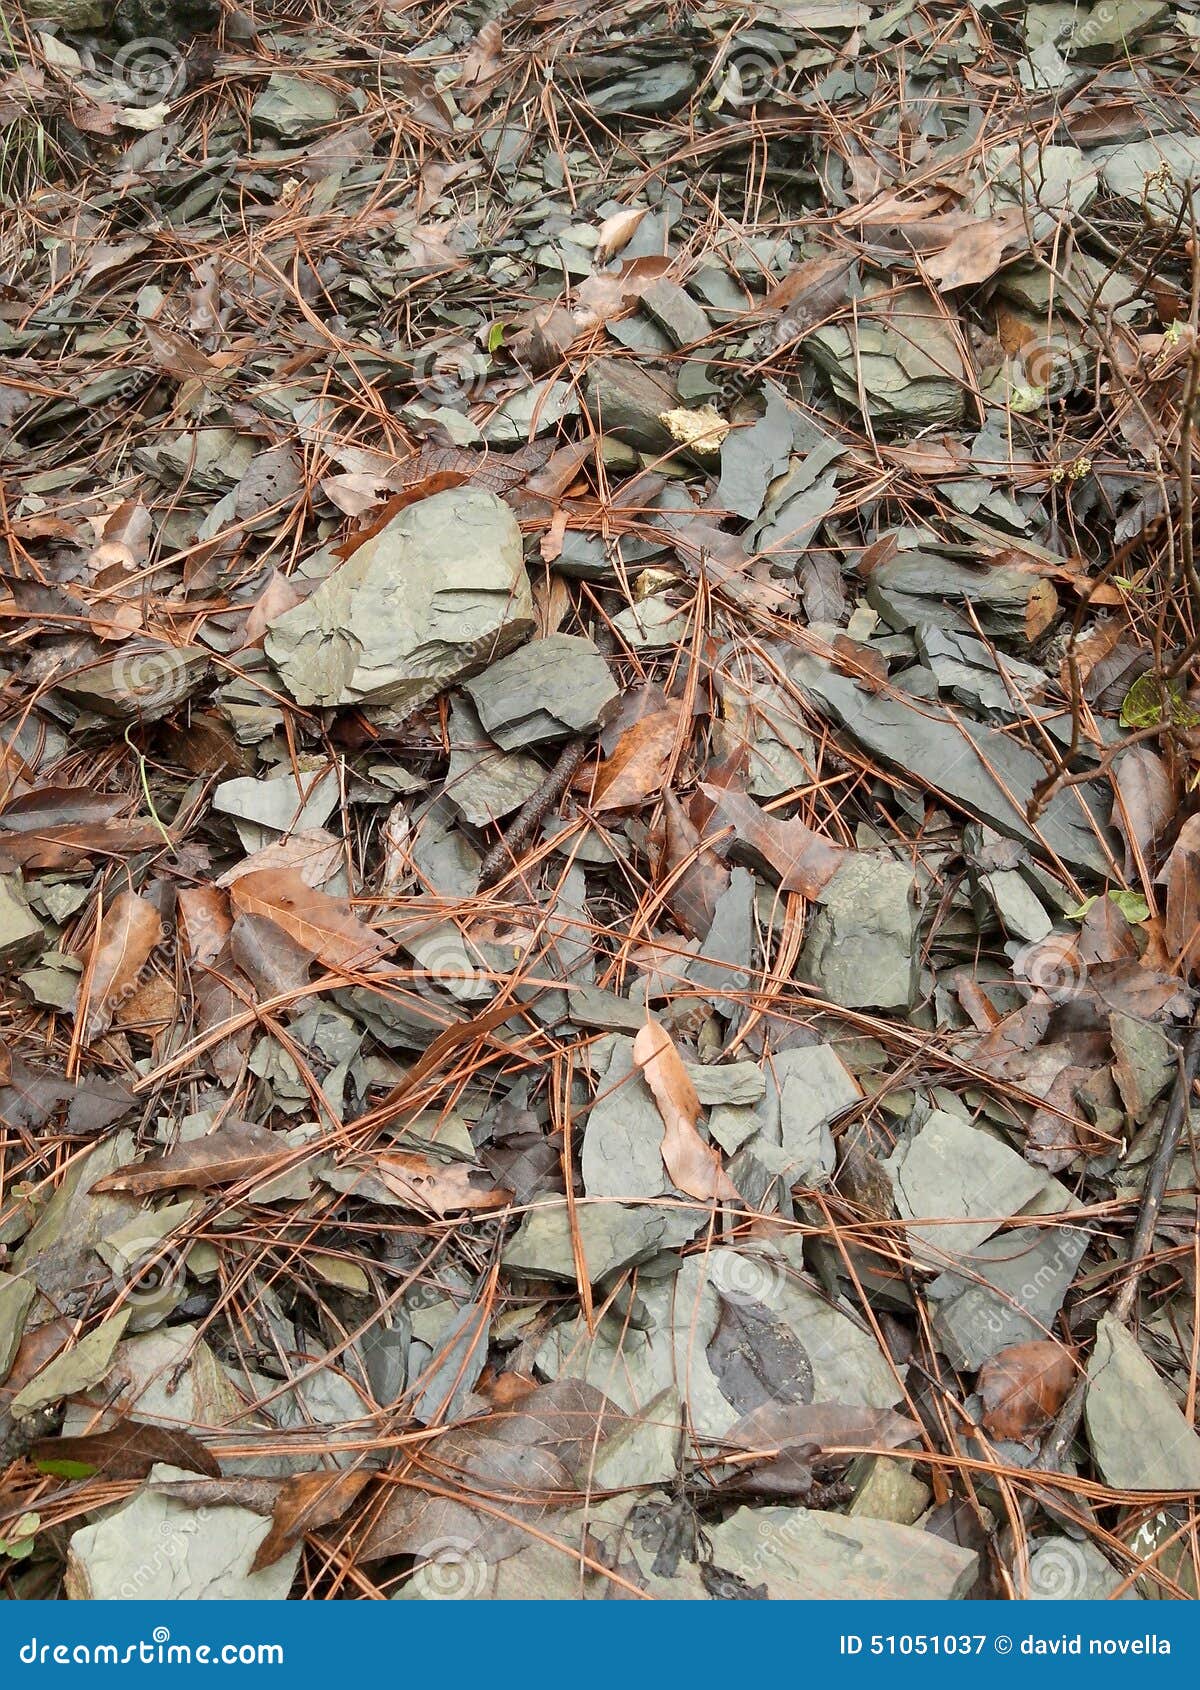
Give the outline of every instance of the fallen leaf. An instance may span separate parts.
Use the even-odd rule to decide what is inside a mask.
[[[52,1437],[39,1440],[30,1450],[30,1457],[42,1472],[61,1473],[63,1464],[82,1467],[111,1480],[145,1478],[157,1462],[219,1479],[222,1475],[218,1461],[198,1440],[187,1432],[123,1419],[106,1431],[73,1437]]]
[[[977,1386],[983,1401],[983,1425],[993,1437],[1031,1443],[1045,1428],[1067,1397],[1077,1373],[1071,1356],[1060,1344],[1047,1340],[1014,1345],[999,1352],[980,1369]]]
[[[1164,934],[1167,946],[1185,975],[1193,974],[1200,963],[1200,816],[1192,815],[1185,820],[1160,876],[1166,887]]]
[[[799,820],[784,821],[767,814],[745,793],[734,788],[704,784],[701,789],[714,805],[716,820],[735,829],[729,852],[732,858],[777,876],[782,890],[815,898],[850,854],[809,828]]]
[[[372,1478],[370,1473],[363,1471],[330,1472],[324,1471],[295,1474],[286,1480],[274,1504],[271,1529],[260,1545],[249,1571],[253,1573],[274,1563],[303,1535],[340,1519]]]
[[[1139,857],[1148,864],[1154,848],[1176,814],[1175,793],[1170,773],[1164,760],[1147,746],[1134,746],[1116,761],[1112,772],[1118,800],[1113,810],[1113,822],[1124,840],[1126,850],[1124,868],[1126,878],[1136,881]]]
[[[688,936],[704,939],[711,926],[717,902],[729,883],[729,872],[708,845],[702,843],[699,832],[671,790],[663,792],[664,850],[658,878],[672,882],[664,894],[665,905]]]
[[[261,869],[239,877],[230,887],[230,896],[236,911],[261,916],[272,922],[317,960],[329,967],[351,969],[365,966],[392,948],[391,941],[358,919],[344,900],[331,897],[309,886],[297,869]]]
[[[668,1174],[678,1189],[705,1201],[741,1201],[740,1195],[721,1167],[719,1152],[704,1143],[697,1129],[700,1107],[696,1090],[668,1033],[657,1023],[649,1019],[635,1037],[633,1055],[653,1096],[664,1124],[662,1156]]]
[[[374,1165],[377,1175],[394,1194],[420,1212],[430,1212],[443,1217],[451,1213],[484,1212],[505,1206],[512,1201],[512,1193],[494,1186],[480,1170],[459,1162],[444,1164],[415,1153],[394,1151],[379,1156]]]
[[[154,906],[134,893],[126,891],[118,895],[102,918],[99,943],[81,987],[75,1020],[82,1024],[84,1041],[90,1043],[109,1027],[120,1004],[134,993],[142,982],[143,972],[152,952],[164,937],[161,919]]]
[[[598,811],[637,807],[656,798],[673,757],[683,707],[680,701],[670,700],[665,707],[641,717],[623,732],[612,753],[600,766],[596,774],[590,807]]]
[[[623,250],[647,214],[648,207],[632,207],[613,214],[604,220],[600,227],[594,255],[594,262],[600,266]]]
[[[202,1190],[266,1172],[286,1158],[289,1146],[266,1128],[246,1122],[231,1121],[204,1137],[181,1141],[168,1150],[147,1156],[144,1160],[126,1165],[96,1182],[90,1189],[92,1193],[124,1193],[141,1196],[186,1186]]]
[[[957,231],[943,249],[925,262],[928,275],[938,283],[939,291],[944,293],[962,287],[976,285],[990,279],[1000,267],[1006,252],[1020,236],[1020,230],[1009,221],[973,219]]]

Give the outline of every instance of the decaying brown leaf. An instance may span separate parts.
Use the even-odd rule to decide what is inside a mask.
[[[144,1478],[155,1464],[162,1463],[218,1479],[222,1472],[216,1458],[195,1437],[180,1429],[156,1426],[125,1418],[105,1431],[72,1437],[53,1437],[40,1440],[31,1447],[30,1459],[52,1471],[58,1462],[84,1465],[107,1479]]]
[[[661,709],[649,713],[633,723],[623,732],[612,753],[601,765],[596,774],[592,802],[594,808],[601,811],[629,808],[654,800],[668,770],[678,733],[682,707],[678,701],[671,701]]]
[[[674,1184],[681,1190],[704,1201],[741,1201],[740,1195],[723,1170],[717,1150],[705,1144],[696,1127],[701,1107],[693,1084],[674,1045],[663,1027],[650,1019],[635,1037],[633,1054],[665,1123],[662,1144],[663,1162]]]
[[[391,942],[355,916],[347,903],[310,887],[297,869],[282,868],[257,870],[237,878],[229,888],[234,910],[263,917],[280,928],[302,948],[328,967],[353,969],[365,967],[391,948]]]
[[[849,854],[796,819],[785,822],[766,813],[745,793],[733,788],[706,784],[701,788],[714,805],[716,823],[735,828],[729,852],[736,860],[746,862],[777,877],[782,890],[813,898],[823,889]]]
[[[512,1200],[512,1193],[495,1187],[481,1171],[462,1163],[442,1163],[415,1153],[391,1151],[379,1156],[374,1165],[375,1172],[389,1189],[420,1212],[431,1212],[440,1216],[464,1212],[484,1212],[503,1207]]]
[[[163,937],[162,921],[155,907],[145,899],[127,891],[118,895],[103,917],[98,944],[80,992],[77,1019],[82,1025],[84,1040],[90,1043],[110,1026],[116,1009],[143,984],[143,972],[152,953]]]
[[[286,1480],[275,1502],[271,1529],[258,1548],[250,1570],[254,1572],[275,1562],[301,1536],[340,1519],[373,1477],[369,1472],[351,1471],[331,1473],[327,1471],[296,1474]]]
[[[999,1352],[980,1370],[978,1387],[983,1400],[983,1424],[997,1438],[1028,1442],[1037,1437],[1054,1416],[1073,1385],[1077,1370],[1070,1354],[1058,1343],[1049,1340],[1013,1345]]]
[[[247,1122],[229,1122],[204,1137],[182,1141],[167,1151],[156,1153],[100,1179],[91,1189],[94,1193],[119,1192],[139,1196],[185,1187],[201,1189],[234,1182],[266,1171],[285,1159],[288,1147],[267,1129]]]

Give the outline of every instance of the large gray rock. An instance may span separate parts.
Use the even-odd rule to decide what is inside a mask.
[[[257,1549],[272,1527],[270,1519],[240,1506],[209,1506],[197,1509],[163,1491],[147,1487],[102,1519],[75,1532],[69,1543],[65,1591],[71,1600],[286,1600],[303,1547],[298,1542],[268,1567],[250,1572]],[[155,1466],[150,1483],[163,1485],[192,1477],[172,1467]]]
[[[842,865],[818,895],[797,973],[824,997],[846,1008],[906,1009],[915,991],[917,915],[914,899],[915,882],[910,867],[879,856],[861,854]]]
[[[733,1572],[754,1588],[765,1583],[770,1600],[962,1600],[974,1582],[978,1563],[975,1552],[918,1529],[885,1521],[790,1507],[743,1508],[709,1531],[714,1564]]]
[[[529,644],[496,662],[466,685],[485,731],[506,751],[549,740],[561,739],[589,730],[609,718],[620,695],[605,660],[591,640],[564,634],[553,634]]]
[[[1200,1490],[1200,1439],[1169,1388],[1129,1332],[1109,1315],[1099,1322],[1094,1350],[1089,1364],[1085,1416],[1093,1457],[1106,1483],[1123,1491]]]
[[[533,607],[517,522],[508,507],[486,490],[468,487],[437,494],[404,510],[360,548],[303,603],[280,617],[266,637],[266,650],[291,695],[302,705],[391,704],[414,710],[448,686],[483,669],[530,637],[534,629]]]

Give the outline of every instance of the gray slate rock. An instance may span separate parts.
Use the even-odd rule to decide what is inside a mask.
[[[655,1198],[673,1191],[662,1160],[663,1120],[642,1075],[635,1070],[631,1040],[616,1040],[608,1067],[597,1079],[597,1099],[587,1118],[581,1156],[581,1169],[585,1191],[589,1197]]]
[[[640,368],[628,360],[599,359],[591,363],[586,380],[586,398],[588,411],[597,429],[642,451],[656,454],[671,451],[676,445],[668,428],[660,421],[661,415],[679,406],[678,392],[666,377]]]
[[[577,1207],[578,1229],[591,1283],[599,1283],[620,1269],[643,1261],[694,1236],[707,1219],[704,1215],[645,1205],[586,1204]],[[555,1200],[534,1205],[503,1252],[502,1263],[510,1272],[575,1282],[576,1274],[566,1202]]]
[[[303,1548],[299,1542],[272,1565],[252,1574],[249,1570],[258,1548],[272,1526],[269,1518],[241,1507],[209,1506],[198,1510],[148,1487],[99,1521],[76,1531],[70,1540],[66,1576],[66,1593],[72,1600],[286,1600]],[[193,1477],[174,1468],[158,1466],[151,1471],[151,1483]]]
[[[465,683],[484,728],[503,749],[511,751],[527,745],[570,737],[599,725],[610,715],[620,694],[606,663],[593,641],[577,636],[553,634],[511,653]]]
[[[886,1521],[791,1507],[741,1508],[726,1521],[709,1529],[713,1564],[736,1572],[753,1587],[765,1582],[771,1600],[962,1600],[975,1581],[978,1559],[976,1553],[928,1532]]]
[[[1059,792],[1044,808],[1035,829],[1025,820],[1025,805],[1046,771],[1041,759],[1004,733],[922,701],[915,707],[895,698],[863,691],[849,678],[834,673],[817,660],[803,656],[788,664],[795,682],[866,749],[889,765],[907,772],[1005,834],[1053,851],[1069,866],[1105,875],[1107,860],[1079,787]]]
[[[1177,1400],[1129,1332],[1109,1315],[1101,1320],[1089,1366],[1085,1416],[1092,1453],[1106,1483],[1121,1490],[1200,1490],[1200,1437],[1177,1405]]]
[[[291,695],[302,705],[393,704],[413,711],[448,686],[478,672],[532,635],[535,624],[519,529],[512,512],[494,495],[480,488],[464,487],[437,494],[405,509],[339,567],[305,601],[278,619],[266,637],[266,650]]]
[[[1049,1178],[1004,1143],[947,1111],[934,1111],[919,1132],[884,1164],[892,1178],[898,1214],[905,1220],[928,1220],[931,1224],[908,1226],[909,1238],[925,1241],[939,1255],[971,1251],[1000,1228],[1005,1218],[1020,1212],[1045,1190]]]
[[[446,781],[446,796],[467,822],[477,827],[488,826],[519,808],[533,795],[545,777],[545,770],[534,757],[524,752],[502,752],[485,734],[476,712],[466,699],[456,697],[451,709],[449,728],[451,751]]]
[[[1065,1600],[1098,1601],[1114,1599],[1114,1593],[1125,1583],[1124,1576],[1089,1539],[1076,1540],[1058,1535],[1037,1539],[1029,1553],[1028,1600]],[[1120,1600],[1141,1600],[1138,1590],[1131,1587],[1121,1590]]]
[[[861,1100],[861,1091],[833,1049],[826,1044],[789,1050],[774,1058],[775,1079],[779,1089],[781,1142],[790,1165],[788,1178],[793,1183],[813,1184],[831,1174],[835,1165],[835,1154],[830,1125],[839,1114]]]
[[[251,108],[251,127],[259,134],[265,133],[285,142],[305,140],[338,118],[338,100],[329,89],[308,78],[277,73],[272,75]]]
[[[31,959],[44,945],[46,936],[41,924],[27,902],[22,890],[20,876],[0,876],[0,968],[7,968]]]
[[[1088,1242],[1087,1232],[1077,1227],[1017,1227],[981,1244],[962,1260],[962,1273],[947,1270],[929,1285],[934,1327],[952,1365],[974,1371],[1005,1347],[1041,1339],[1052,1327]]]
[[[847,1008],[905,1009],[912,1002],[915,986],[918,913],[914,901],[915,880],[910,867],[876,855],[858,855],[843,864],[816,898],[803,951],[797,966],[798,975],[831,1001]]]

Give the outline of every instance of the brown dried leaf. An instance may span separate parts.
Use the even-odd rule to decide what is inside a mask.
[[[129,1420],[122,1420],[106,1431],[73,1437],[48,1437],[33,1444],[30,1458],[44,1468],[51,1462],[69,1462],[87,1465],[107,1479],[145,1478],[156,1463],[162,1463],[218,1479],[222,1476],[217,1459],[196,1439],[187,1432]]]
[[[1072,1387],[1076,1370],[1071,1355],[1058,1343],[1047,1340],[1009,1346],[990,1359],[979,1372],[978,1387],[983,1400],[983,1425],[993,1437],[1031,1443],[1052,1419]]]
[[[373,1476],[365,1471],[328,1472],[324,1471],[295,1474],[286,1480],[275,1502],[271,1529],[260,1544],[250,1570],[254,1573],[274,1563],[302,1536],[341,1518]]]
[[[90,1186],[91,1193],[117,1192],[140,1196],[187,1186],[202,1189],[265,1172],[286,1157],[289,1147],[264,1127],[245,1122],[231,1121],[204,1137],[178,1143],[170,1149],[121,1168]]]
[[[976,285],[990,279],[1000,267],[1006,252],[1020,236],[1019,224],[1002,220],[979,220],[973,218],[954,234],[943,250],[926,261],[926,272],[938,283],[939,291],[944,293],[962,287]]]
[[[647,213],[648,207],[635,207],[625,209],[610,216],[602,222],[594,255],[594,263],[599,267],[624,249]]]
[[[304,949],[328,967],[350,969],[365,966],[393,947],[390,940],[358,919],[344,900],[331,897],[309,886],[297,869],[260,869],[238,878],[229,890],[236,911],[266,918],[284,931]]]
[[[696,1090],[670,1037],[660,1024],[650,1019],[635,1037],[633,1055],[651,1092],[664,1123],[662,1155],[667,1172],[678,1189],[705,1201],[741,1201],[741,1197],[721,1166],[719,1152],[704,1143],[697,1129],[700,1107]]]
[[[663,792],[663,804],[665,839],[660,878],[672,877],[673,883],[665,895],[666,905],[683,931],[691,937],[704,939],[710,930],[717,902],[729,883],[729,873],[711,848],[701,844],[700,835],[672,791]]]
[[[1165,940],[1185,976],[1194,973],[1200,963],[1200,816],[1193,815],[1186,819],[1172,848],[1161,876],[1166,886]]]
[[[162,922],[154,906],[133,892],[120,893],[103,916],[99,944],[80,991],[76,1020],[82,1023],[84,1041],[90,1043],[108,1028],[119,1005],[136,991],[151,953],[162,940]]]
[[[1114,767],[1113,780],[1118,800],[1111,816],[1125,843],[1124,871],[1127,879],[1135,878],[1138,872],[1138,854],[1147,864],[1154,848],[1176,813],[1175,790],[1165,761],[1147,746],[1135,746],[1118,759]]]
[[[431,1212],[442,1218],[451,1213],[484,1212],[505,1206],[512,1201],[512,1192],[494,1187],[480,1171],[463,1162],[441,1163],[415,1153],[392,1151],[379,1157],[375,1164],[375,1172],[388,1189],[419,1212]]]
[[[669,768],[676,742],[683,707],[681,701],[671,699],[664,708],[649,713],[633,723],[623,732],[612,753],[597,771],[591,807],[598,811],[637,807],[656,798]]]
[[[801,820],[782,821],[766,813],[745,792],[704,783],[701,791],[714,803],[716,820],[735,829],[730,855],[778,878],[782,890],[814,898],[825,886],[850,853],[808,828]]]

